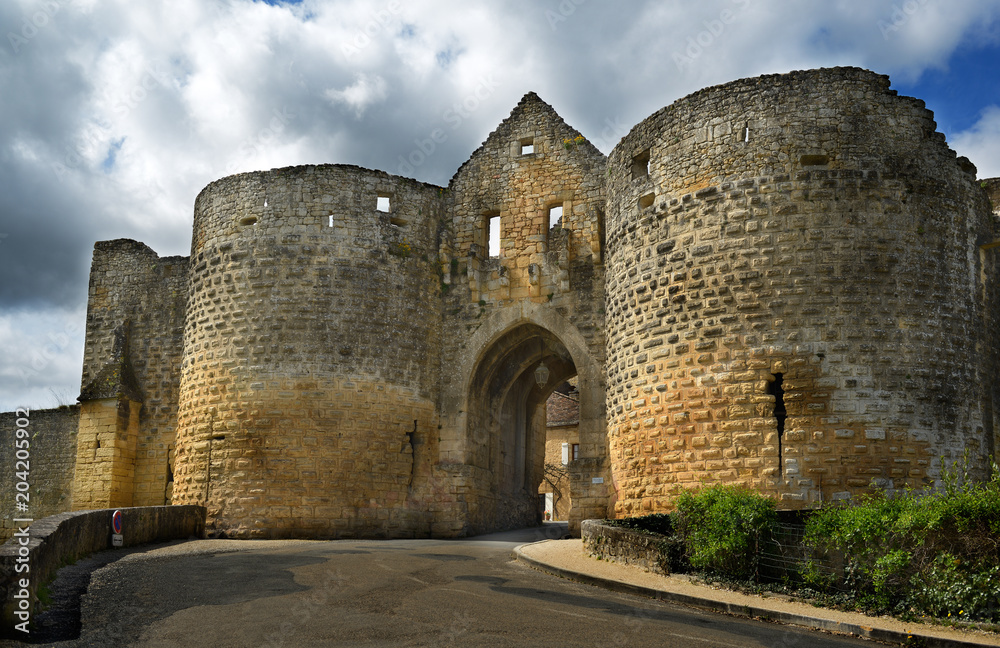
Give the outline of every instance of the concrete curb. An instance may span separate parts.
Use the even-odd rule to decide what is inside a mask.
[[[632,594],[740,617],[753,618],[865,638],[904,645],[919,645],[928,648],[966,648],[983,647],[996,648],[992,645],[949,639],[913,632],[900,632],[767,609],[763,607],[733,604],[722,601],[661,590],[603,578],[551,565],[530,557],[522,552],[523,547],[550,541],[545,539],[539,543],[530,543],[515,547],[513,551],[515,559],[531,567],[550,574],[585,584],[623,593]]]

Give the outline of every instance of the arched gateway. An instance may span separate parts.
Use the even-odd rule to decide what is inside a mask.
[[[604,515],[606,500],[604,484],[606,454],[603,376],[602,366],[593,356],[585,338],[569,320],[547,306],[528,302],[500,310],[491,315],[467,342],[468,357],[462,364],[462,399],[454,401],[453,408],[442,413],[450,434],[442,438],[441,453],[471,473],[478,489],[467,516],[472,530],[515,528],[539,523],[542,517],[537,488],[542,481],[546,427],[545,401],[556,387],[569,378],[577,377],[580,408],[579,423],[580,453],[569,465],[572,502],[570,526],[577,529],[582,518]]]

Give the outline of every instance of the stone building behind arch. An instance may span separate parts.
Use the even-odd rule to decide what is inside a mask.
[[[849,67],[745,79],[697,92],[641,121],[607,157],[530,92],[443,188],[348,165],[305,166],[242,174],[213,181],[196,199],[191,256],[161,258],[141,243],[123,240],[97,243],[94,254],[71,506],[78,507],[205,503],[212,533],[235,537],[452,537],[538,523],[545,440],[545,400],[556,386],[575,376],[579,392],[579,457],[569,463],[573,530],[582,519],[668,510],[676,492],[708,483],[743,483],[776,498],[783,508],[806,508],[870,491],[935,483],[942,465],[969,452],[974,473],[984,475],[1000,434],[998,254],[997,180],[977,181],[972,164],[949,149],[921,100],[895,95],[884,76]]]

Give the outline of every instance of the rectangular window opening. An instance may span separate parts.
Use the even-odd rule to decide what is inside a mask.
[[[577,460],[579,459],[579,451],[580,445],[578,444],[572,444],[572,460],[576,461]]]
[[[650,173],[650,150],[648,149],[632,158],[631,173],[633,179],[648,178]]]
[[[485,235],[484,237],[488,256],[492,258],[496,258],[500,256],[501,242],[501,222],[500,215],[495,213],[490,213],[485,216]]]
[[[563,204],[551,206],[549,209],[548,222],[549,229],[562,226],[563,208]]]
[[[520,149],[521,155],[530,155],[534,154],[535,150],[534,145],[533,138],[525,138],[520,140]]]
[[[385,213],[390,213],[390,196],[385,194],[380,194],[377,196],[376,207],[377,211]]]
[[[334,215],[330,214],[328,218],[328,227],[334,227]]]

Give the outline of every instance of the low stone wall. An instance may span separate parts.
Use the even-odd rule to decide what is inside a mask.
[[[77,447],[77,433],[80,415],[79,404],[46,410],[20,408],[16,411],[0,413],[0,472],[11,486],[0,489],[0,511],[9,512],[18,511],[18,505],[27,505],[27,512],[16,516],[38,519],[72,510],[72,486]],[[16,523],[6,515],[0,521],[0,545],[11,537],[16,529]],[[14,487],[18,482],[27,483],[30,490],[20,490]],[[19,431],[23,434],[26,429],[28,435],[27,439],[18,436]]]
[[[0,636],[27,637],[17,626],[29,618],[34,618],[39,611],[36,593],[39,586],[49,582],[59,568],[91,553],[111,548],[111,521],[114,509],[60,513],[34,522],[23,536],[19,531],[0,548],[0,602],[4,606]],[[190,505],[122,508],[123,547],[192,537],[204,537],[205,507]]]
[[[669,573],[669,561],[663,537],[626,528],[609,525],[600,520],[586,520],[582,522],[581,529],[584,551],[589,555],[604,560],[608,560],[624,564],[637,565],[649,571],[665,575]]]

